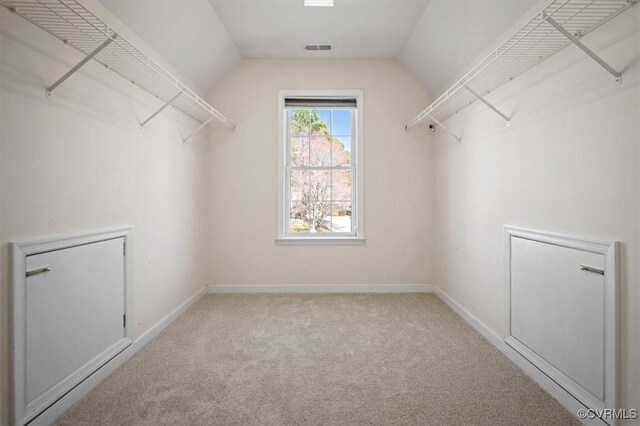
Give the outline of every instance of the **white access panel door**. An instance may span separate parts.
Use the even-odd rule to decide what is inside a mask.
[[[113,239],[26,256],[25,309],[25,376],[24,397],[27,408],[37,408],[58,398],[121,350],[126,343],[123,320],[125,312],[125,275],[124,238]]]
[[[604,275],[597,273],[581,269],[584,265],[601,271],[605,270],[605,258],[601,254],[520,238],[512,238],[511,297],[511,335],[600,400],[604,400],[604,306],[605,288]]]

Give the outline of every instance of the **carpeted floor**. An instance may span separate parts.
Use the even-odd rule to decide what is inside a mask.
[[[431,294],[372,295],[213,295],[205,297],[59,419],[59,425],[535,425],[579,424],[570,414],[437,298]]]

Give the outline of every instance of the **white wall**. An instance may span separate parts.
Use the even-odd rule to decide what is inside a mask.
[[[137,120],[150,114],[160,101],[97,64],[91,63],[60,86],[48,101],[43,90],[82,58],[79,53],[18,17],[0,7],[0,116],[2,132],[0,142],[0,344],[0,424],[9,424],[12,411],[9,386],[10,364],[10,321],[9,242],[100,229],[129,224],[134,226],[134,321],[137,337],[165,316],[207,283],[205,255],[207,223],[205,195],[207,176],[207,145],[204,137],[195,145],[182,145],[180,135],[189,131],[194,125],[170,108],[156,118],[146,130],[140,130]]]
[[[454,299],[498,334],[504,335],[504,268],[503,225],[507,224],[622,241],[621,264],[622,407],[640,408],[640,341],[638,337],[640,318],[640,185],[640,7],[635,7],[584,38],[583,42],[594,49],[615,68],[623,71],[623,85],[616,87],[610,75],[575,47],[568,48],[489,96],[501,110],[513,115],[511,128],[485,106],[474,104],[446,122],[458,133],[463,133],[462,143],[458,144],[442,131],[436,133],[436,184],[437,190],[435,283]]]
[[[431,144],[426,143],[424,133],[404,133],[403,123],[429,103],[429,97],[418,81],[399,61],[391,60],[253,60],[240,61],[211,91],[210,101],[235,119],[238,125],[235,133],[221,140],[213,138],[209,165],[211,172],[209,199],[213,201],[211,208],[211,284],[395,284],[431,282],[431,256],[433,248],[433,210],[434,194]],[[366,244],[361,246],[280,246],[275,243],[277,231],[277,89],[335,89],[364,89],[364,206]]]

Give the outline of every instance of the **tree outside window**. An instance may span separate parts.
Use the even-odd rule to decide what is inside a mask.
[[[336,232],[352,232],[351,213],[352,209],[353,171],[351,165],[351,134],[353,115],[351,109],[290,109],[288,113],[289,135],[289,163],[290,219],[289,232],[297,233]]]

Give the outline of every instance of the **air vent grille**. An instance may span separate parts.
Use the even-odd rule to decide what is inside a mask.
[[[304,48],[305,50],[310,51],[328,51],[332,50],[332,45],[306,45]]]

